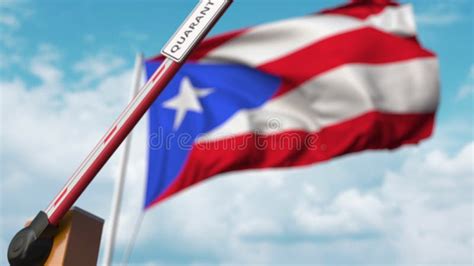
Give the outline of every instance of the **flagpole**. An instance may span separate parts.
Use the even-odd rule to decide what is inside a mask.
[[[112,265],[113,256],[117,231],[119,223],[119,215],[120,213],[126,174],[131,143],[132,133],[130,133],[124,143],[124,147],[120,161],[118,174],[115,183],[110,214],[108,228],[107,236],[104,248],[104,254],[103,265],[108,266]],[[143,57],[142,53],[137,53],[135,59],[134,71],[132,79],[131,90],[131,100],[135,97],[141,87],[142,79],[143,61]]]

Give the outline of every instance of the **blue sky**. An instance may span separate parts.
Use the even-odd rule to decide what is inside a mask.
[[[404,148],[394,152],[366,152],[334,160],[328,163],[300,169],[232,174],[201,185],[153,209],[147,214],[131,261],[137,265],[202,264],[271,264],[280,263],[335,264],[472,264],[473,238],[472,219],[473,215],[474,141],[474,48],[473,3],[469,0],[429,1],[412,1],[417,18],[419,37],[424,45],[438,54],[441,67],[442,96],[434,137],[420,146]],[[194,5],[195,1],[174,0],[146,1],[20,1],[0,0],[1,178],[0,265],[4,262],[6,245],[13,234],[24,221],[46,206],[127,102],[131,72],[135,53],[141,50],[147,56],[155,55]],[[297,1],[237,0],[211,34],[294,16],[299,16],[339,4],[345,1]],[[116,259],[120,261],[132,225],[142,204],[145,155],[146,120],[136,128],[122,226]],[[117,159],[115,155],[77,204],[103,217],[107,217]]]

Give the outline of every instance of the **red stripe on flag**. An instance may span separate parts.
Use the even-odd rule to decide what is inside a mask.
[[[321,11],[320,14],[336,14],[354,17],[360,19],[364,19],[372,15],[378,14],[382,12],[387,6],[399,6],[399,4],[394,1],[388,0],[353,0],[352,3],[348,4],[338,7]]]
[[[373,28],[365,28],[357,30],[331,37],[315,43],[277,60],[258,67],[258,69],[276,76],[282,77],[283,83],[281,87],[275,95],[275,97],[285,93],[320,74],[345,64],[355,63],[372,64],[378,64],[391,63],[418,58],[435,57],[433,53],[423,48],[412,38],[406,39],[382,32]]]
[[[161,196],[156,199],[149,207],[168,198],[178,192],[192,185],[221,173],[245,169],[256,169],[276,167],[302,166],[324,161],[344,154],[356,152],[368,149],[393,149],[405,144],[415,144],[431,135],[434,125],[434,114],[388,114],[374,111],[365,114],[353,119],[311,133],[299,131],[289,132],[289,131],[274,135],[260,136],[251,133],[212,142],[195,144],[180,174]],[[268,148],[270,144],[280,145],[290,141],[291,137],[297,137],[301,140],[308,141],[313,141],[311,148],[307,148],[288,145],[275,148]],[[262,143],[267,143],[267,147],[261,147]]]

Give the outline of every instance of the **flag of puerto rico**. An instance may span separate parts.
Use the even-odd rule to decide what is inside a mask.
[[[359,1],[344,6],[309,15],[238,30],[205,40],[194,53],[150,109],[150,135],[148,177],[145,204],[147,208],[201,181],[225,172],[261,168],[302,166],[324,161],[345,154],[371,149],[393,149],[405,144],[416,144],[432,134],[439,95],[438,62],[434,54],[421,46],[417,39],[414,15],[410,5],[402,5],[386,0]],[[164,58],[160,56],[146,61],[147,74],[152,75]]]

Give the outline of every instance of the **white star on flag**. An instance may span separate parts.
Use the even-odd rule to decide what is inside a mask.
[[[175,96],[171,98],[163,103],[163,107],[174,110],[176,111],[174,122],[173,129],[176,130],[180,127],[188,111],[194,111],[192,112],[202,113],[203,109],[199,99],[205,97],[215,91],[211,88],[203,88],[199,89],[195,88],[188,77],[184,77],[181,82],[180,87],[179,93]]]

